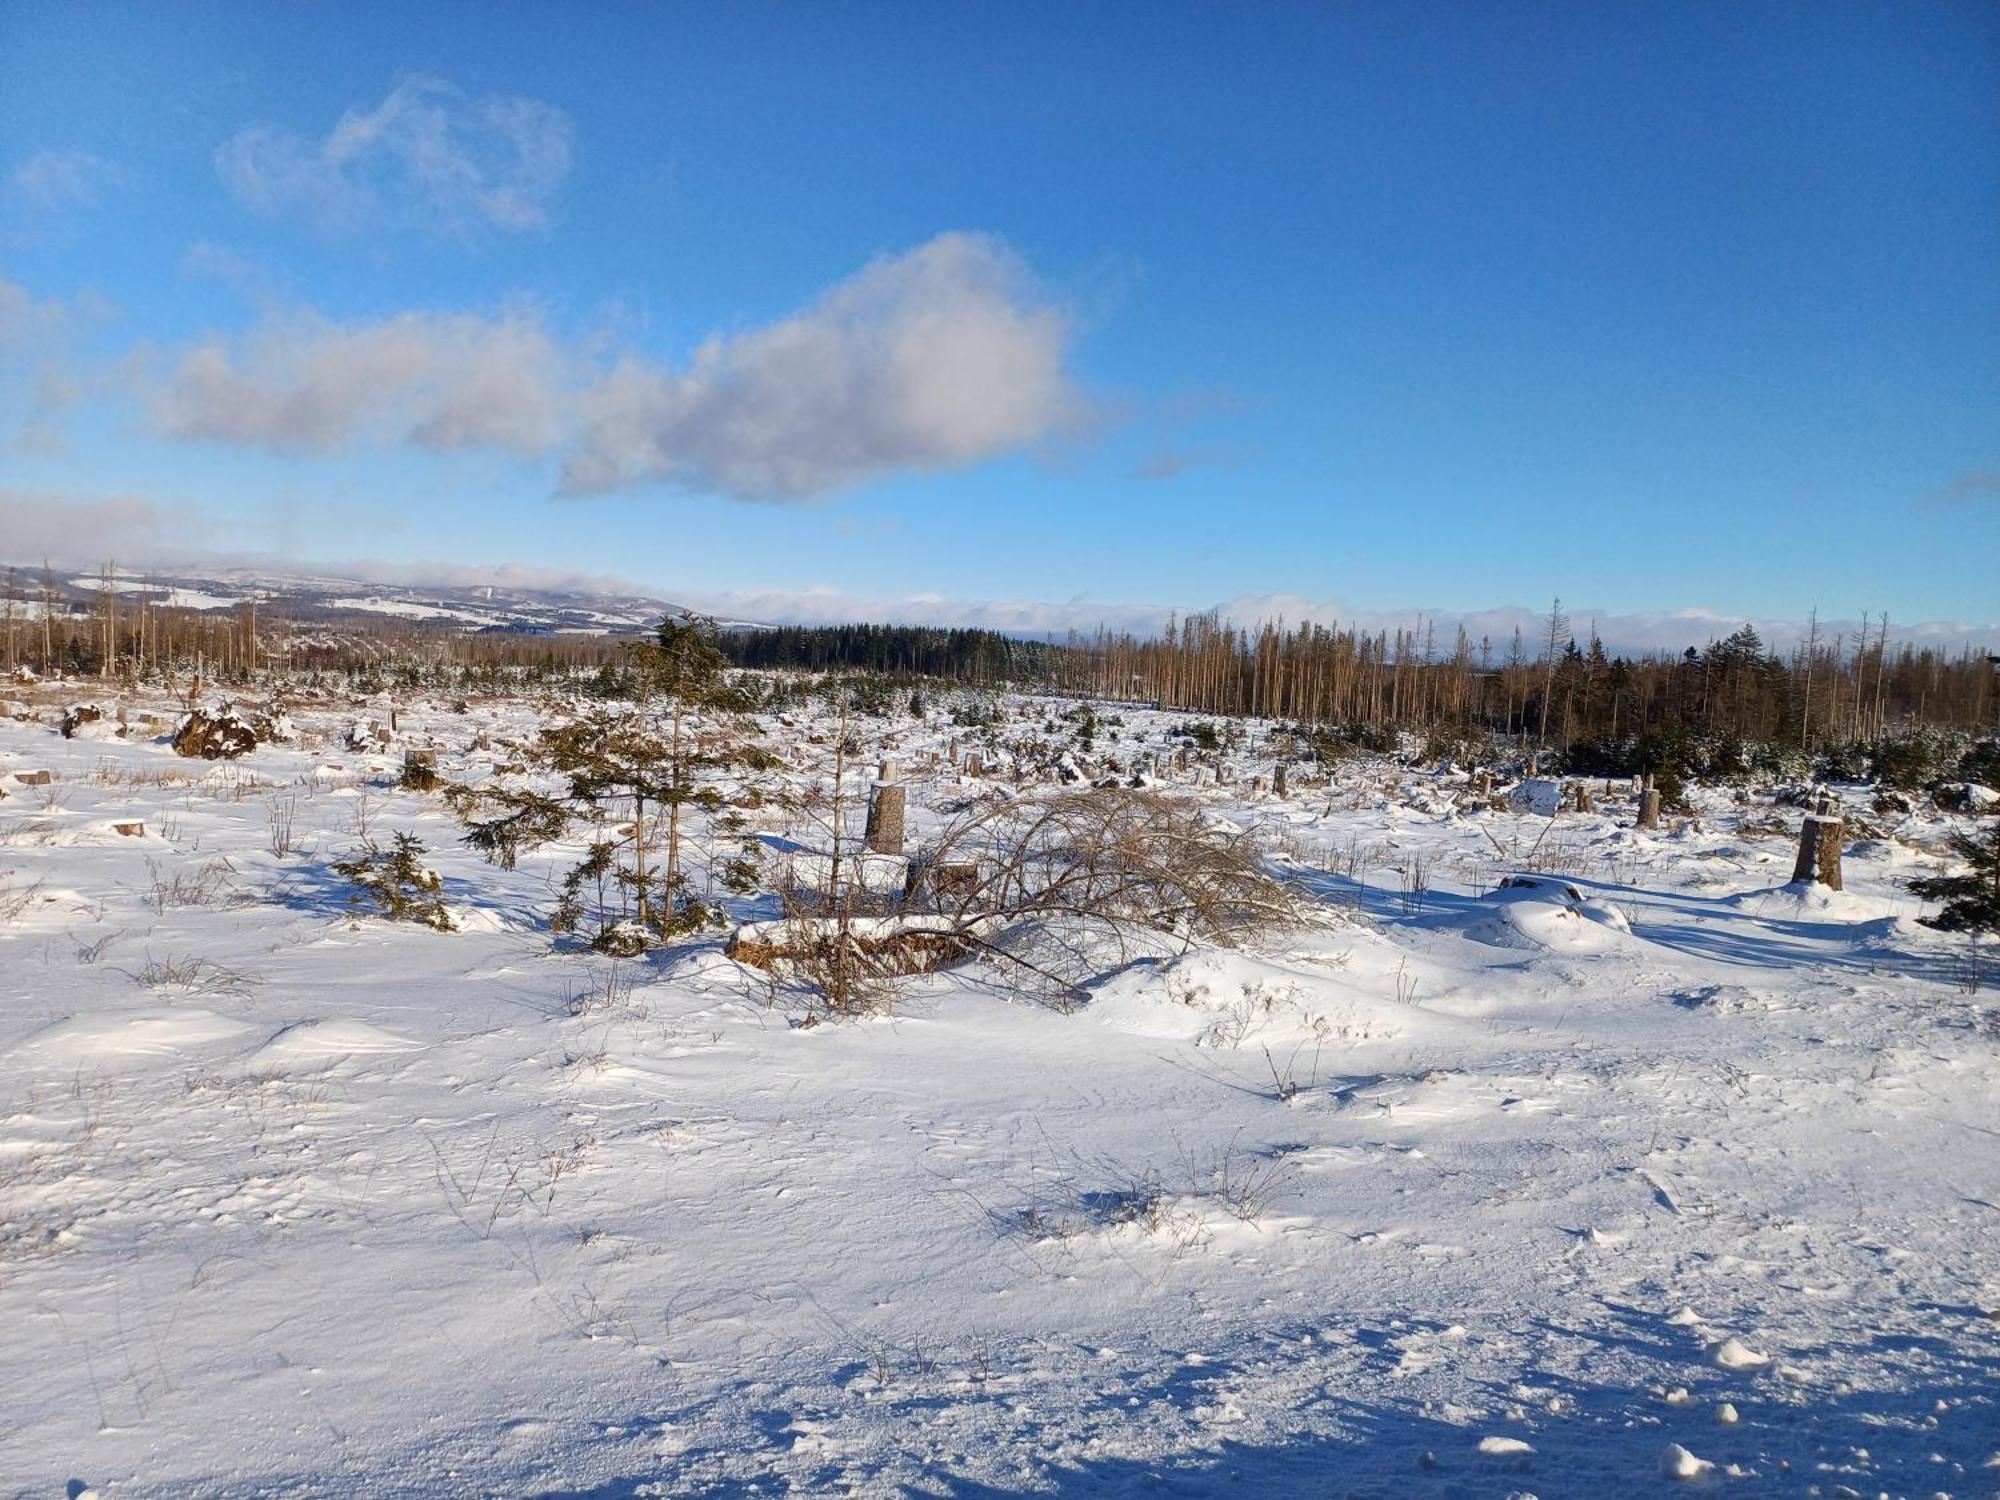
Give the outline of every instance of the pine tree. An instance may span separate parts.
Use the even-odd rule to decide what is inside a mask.
[[[1949,842],[1954,853],[1971,867],[1966,873],[1920,879],[1910,882],[1911,891],[1928,900],[1938,900],[1946,903],[1936,915],[1919,919],[1926,925],[1940,930],[1980,933],[2000,933],[2000,822],[1994,823],[1983,838],[1967,834],[1954,835]]]
[[[352,859],[334,863],[333,870],[350,880],[355,887],[348,903],[357,909],[365,900],[388,920],[418,922],[439,931],[452,931],[456,927],[442,899],[442,878],[424,863],[425,845],[410,832],[397,832],[392,849],[385,851],[370,842]]]
[[[695,894],[684,870],[685,812],[706,813],[717,836],[733,843],[739,853],[721,866],[724,885],[738,891],[751,882],[741,824],[722,815],[744,791],[723,781],[730,771],[766,767],[771,760],[737,720],[743,700],[727,683],[728,664],[705,621],[663,621],[656,641],[632,648],[634,702],[588,705],[566,722],[543,729],[526,755],[531,767],[563,778],[561,793],[514,785],[451,789],[447,794],[468,829],[467,842],[508,868],[522,851],[559,840],[579,821],[593,829],[584,857],[567,874],[550,925],[558,933],[586,931],[591,945],[607,952],[636,953],[654,942],[699,930],[718,916],[705,894]],[[666,823],[664,866],[655,872],[649,858],[663,809]]]
[[[679,620],[663,618],[652,642],[633,647],[631,655],[645,700],[662,704],[666,723],[666,778],[654,790],[654,800],[667,810],[667,841],[664,886],[670,907],[686,899],[687,886],[682,866],[682,812],[690,805],[713,814],[722,804],[714,788],[703,781],[743,760],[748,748],[741,735],[697,736],[692,731],[692,718],[707,713],[726,723],[746,707],[741,695],[728,684],[728,659],[720,649],[712,623],[691,615]]]

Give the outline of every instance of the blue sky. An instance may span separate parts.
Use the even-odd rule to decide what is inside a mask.
[[[0,517],[22,545],[418,562],[514,564],[632,578],[665,591],[772,601],[804,588],[873,612],[913,595],[969,600],[1196,606],[1280,596],[1285,608],[1467,610],[1564,598],[1618,613],[1698,609],[1762,619],[1886,609],[1897,622],[2000,620],[2000,12],[1989,6],[566,6],[114,7],[14,4],[0,15]]]

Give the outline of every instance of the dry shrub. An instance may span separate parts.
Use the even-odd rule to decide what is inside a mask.
[[[1194,806],[1145,790],[1111,785],[973,805],[914,863],[909,887],[887,923],[866,917],[867,898],[850,884],[800,903],[775,940],[763,933],[737,946],[737,957],[765,968],[782,963],[841,1014],[882,1008],[890,980],[984,955],[1006,963],[1029,992],[1067,1009],[1083,997],[1085,983],[1112,965],[1130,960],[1134,947],[1231,945],[1248,934],[1297,920],[1295,899],[1267,873],[1252,835],[1216,824]]]
[[[19,916],[33,903],[41,888],[41,881],[25,882],[9,871],[0,871],[0,922],[10,921]]]
[[[213,905],[220,901],[230,886],[234,868],[226,858],[217,855],[200,864],[166,868],[149,858],[147,863],[150,879],[150,901],[155,911],[162,913],[169,908]]]

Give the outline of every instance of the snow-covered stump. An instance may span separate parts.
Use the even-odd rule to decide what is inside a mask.
[[[1798,853],[1792,878],[1793,883],[1821,884],[1836,892],[1843,889],[1841,857],[1844,822],[1840,817],[1822,813],[1808,813],[1802,823]]]
[[[1280,761],[1275,767],[1273,774],[1272,791],[1274,797],[1280,800],[1286,799],[1288,795],[1288,780],[1286,763]]]
[[[901,855],[903,851],[906,800],[904,787],[891,780],[877,781],[870,804],[865,832],[865,844],[870,851],[881,854]],[[883,762],[885,776],[892,777],[895,769],[892,762]]]
[[[1636,825],[1639,829],[1649,830],[1656,829],[1659,823],[1661,797],[1659,792],[1653,784],[1651,773],[1646,773],[1641,784]]]
[[[429,749],[410,749],[405,752],[403,768],[400,785],[406,789],[421,791],[435,790],[441,784],[437,764],[437,751]]]

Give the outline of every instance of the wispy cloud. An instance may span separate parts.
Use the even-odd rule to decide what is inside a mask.
[[[324,138],[310,138],[270,125],[250,125],[229,139],[216,153],[216,166],[228,191],[248,210],[273,218],[296,217],[324,232],[349,233],[376,229],[409,230],[454,239],[487,230],[530,232],[546,227],[552,200],[569,171],[574,153],[574,129],[564,112],[532,97],[491,95],[472,99],[444,78],[415,74],[402,79],[373,108],[347,110]]]
[[[964,466],[1033,443],[1076,419],[1084,405],[1063,371],[1070,324],[1011,250],[991,236],[948,232],[904,254],[879,258],[796,315],[762,329],[701,344],[685,369],[674,370],[627,358],[581,397],[581,436],[562,469],[564,490],[585,495],[653,481],[756,500],[801,500],[891,472],[918,472]]]
[[[148,380],[157,428],[169,436],[241,443],[278,451],[328,453],[353,445],[410,444],[432,450],[490,446],[530,456],[562,455],[562,490],[579,496],[654,484],[757,501],[803,500],[885,475],[967,466],[1051,437],[1079,418],[1087,404],[1065,373],[1069,323],[1017,257],[992,237],[954,232],[868,265],[794,316],[738,335],[710,338],[680,368],[627,354],[605,369],[583,346],[558,342],[531,308],[497,315],[409,313],[376,322],[341,324],[307,311],[270,317],[246,337],[212,337],[181,351]]]
[[[1135,478],[1157,482],[1166,482],[1203,469],[1227,469],[1240,460],[1239,450],[1226,445],[1183,447],[1162,444],[1137,466],[1133,473]]]
[[[0,489],[0,564],[31,565],[47,560],[58,566],[85,567],[125,558],[139,564],[176,562],[199,554],[204,544],[212,544],[214,532],[209,520],[195,507],[166,504],[144,496],[84,494],[42,490]]]
[[[19,163],[5,180],[11,197],[25,206],[47,210],[67,208],[92,208],[124,179],[124,169],[94,153],[77,150],[44,150]]]
[[[20,284],[0,278],[0,446],[17,451],[54,452],[64,448],[68,418],[88,380],[74,354],[74,343],[82,332],[109,317],[112,310],[102,298],[86,293],[70,299],[38,297]]]
[[[93,207],[124,180],[124,171],[114,163],[87,150],[42,150],[19,163],[7,176],[7,187],[15,201],[31,209],[54,211]]]
[[[2000,472],[1984,471],[1971,471],[1958,476],[1934,498],[1940,503],[1947,504],[2000,503]]]
[[[491,319],[470,315],[409,313],[367,324],[341,325],[306,312],[270,321],[242,340],[209,339],[183,352],[152,390],[152,413],[157,427],[169,436],[237,443],[283,452],[327,453],[358,443],[408,443],[435,450],[485,446],[534,456],[560,441],[565,358],[533,314],[522,310]]]

